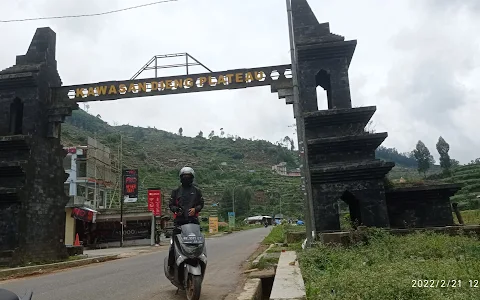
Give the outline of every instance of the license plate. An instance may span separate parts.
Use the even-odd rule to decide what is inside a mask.
[[[204,242],[204,238],[201,236],[187,236],[182,238],[184,243],[193,243],[197,244],[202,243]]]

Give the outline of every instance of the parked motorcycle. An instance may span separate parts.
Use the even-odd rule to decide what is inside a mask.
[[[31,300],[32,298],[33,293],[30,291],[27,292],[24,297],[21,298],[14,293],[8,290],[2,289],[0,289],[0,300]]]
[[[168,265],[168,254],[164,261],[164,269],[165,275],[178,290],[186,290],[187,300],[197,300],[200,298],[201,288],[204,277],[207,264],[207,260],[205,242],[205,237],[202,235],[200,225],[196,224],[186,224],[179,227],[182,233],[172,236],[171,242],[174,248],[174,255],[175,261],[171,274]]]
[[[264,227],[267,228],[268,227],[268,223],[264,223]]]

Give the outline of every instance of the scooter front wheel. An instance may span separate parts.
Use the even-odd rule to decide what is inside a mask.
[[[188,276],[186,288],[187,299],[190,300],[199,300],[200,298],[202,281],[202,277],[199,275],[195,275],[189,274]]]

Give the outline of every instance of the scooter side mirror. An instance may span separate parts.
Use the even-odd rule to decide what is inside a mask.
[[[27,291],[24,297],[20,299],[23,300],[32,300],[33,294],[33,292],[31,291]]]
[[[32,298],[33,293],[30,291],[27,292],[24,297],[20,298],[14,293],[8,290],[2,289],[0,289],[0,299],[3,300],[31,300]]]

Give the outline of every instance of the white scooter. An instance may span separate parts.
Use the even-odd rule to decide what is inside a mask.
[[[168,254],[164,261],[164,269],[165,275],[178,290],[186,290],[187,300],[197,300],[200,298],[201,288],[204,277],[207,264],[207,260],[205,242],[205,238],[201,232],[200,225],[196,224],[186,224],[179,227],[182,233],[172,236],[171,243],[174,248],[174,254],[175,262],[171,271],[169,270],[168,263]]]

